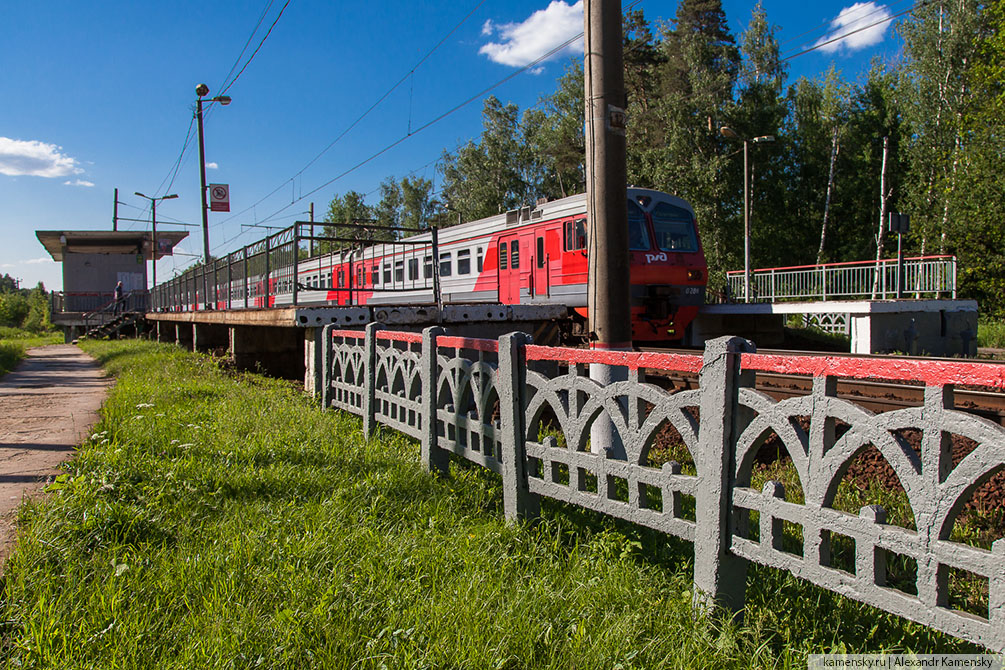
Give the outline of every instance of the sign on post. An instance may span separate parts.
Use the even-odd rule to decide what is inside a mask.
[[[894,233],[905,234],[909,232],[910,222],[910,218],[908,214],[890,212],[889,217],[889,232]]]
[[[209,184],[210,206],[210,210],[217,212],[230,212],[229,201],[229,185],[225,184]]]

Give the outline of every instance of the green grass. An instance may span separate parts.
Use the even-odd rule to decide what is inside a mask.
[[[388,431],[365,443],[357,419],[335,412],[322,412],[289,383],[221,371],[211,359],[152,342],[115,341],[84,343],[118,379],[96,430],[54,485],[50,499],[21,507],[19,546],[6,565],[0,609],[0,655],[14,667],[173,668],[804,668],[809,652],[967,651],[971,646],[799,581],[779,571],[751,567],[744,624],[702,616],[691,608],[692,550],[688,543],[559,504],[547,504],[538,523],[504,524],[499,478],[475,467],[453,462],[450,478],[436,480],[420,470],[417,444]]]
[[[25,357],[27,349],[39,346],[62,343],[63,339],[62,333],[36,333],[13,328],[0,327],[0,376],[4,375],[15,367],[19,361]]]
[[[1005,322],[996,320],[983,319],[978,322],[978,332],[977,337],[978,343],[978,347],[985,348],[1005,348]]]

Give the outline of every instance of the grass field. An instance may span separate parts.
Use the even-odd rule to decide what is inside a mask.
[[[19,361],[24,358],[27,349],[38,346],[63,343],[63,335],[59,333],[35,333],[13,328],[0,328],[0,377],[14,368]]]
[[[1005,347],[1005,322],[987,319],[981,319],[978,325],[978,346],[981,347],[1001,349]]]
[[[557,504],[545,505],[541,521],[508,526],[502,520],[500,480],[484,471],[455,462],[448,479],[436,480],[420,470],[417,444],[389,431],[365,443],[358,420],[336,412],[322,412],[289,383],[223,371],[210,359],[156,343],[113,341],[84,343],[118,379],[94,434],[54,484],[49,500],[21,507],[19,546],[6,565],[0,608],[0,652],[11,667],[108,668],[805,668],[807,652],[978,651],[964,643],[800,582],[776,570],[751,568],[744,624],[703,616],[691,609],[692,547],[684,542]]]

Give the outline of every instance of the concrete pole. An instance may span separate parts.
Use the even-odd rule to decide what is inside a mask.
[[[116,187],[114,190],[113,219],[113,232],[117,230],[117,222],[118,218],[117,214],[118,210],[118,190]]]
[[[630,349],[632,341],[626,195],[627,183],[626,169],[625,102],[622,44],[622,14],[620,0],[585,0],[584,19],[585,44],[586,176],[588,234],[588,309],[592,345],[594,349],[615,350]],[[591,431],[591,451],[616,458],[626,459],[625,448],[610,419],[603,415],[594,422]],[[590,368],[590,378],[605,386],[627,379],[627,368],[594,364]]]
[[[749,204],[750,190],[749,151],[749,141],[744,138],[743,143],[744,169],[744,232],[745,236],[744,257],[744,274],[745,276],[744,299],[745,304],[751,302],[751,238],[750,215],[750,202]]]
[[[625,101],[622,48],[622,17],[620,0],[586,0],[585,27],[586,165],[587,215],[590,228],[589,241],[589,275],[588,308],[594,348],[613,349],[630,348],[632,338],[630,312],[629,269],[626,196],[627,182],[626,170]]]

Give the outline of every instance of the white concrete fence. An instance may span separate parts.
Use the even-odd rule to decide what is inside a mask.
[[[785,357],[756,354],[751,343],[736,337],[710,341],[703,355],[606,352],[534,346],[519,332],[495,341],[449,337],[436,327],[419,334],[378,330],[373,323],[364,332],[324,328],[316,366],[323,405],[361,415],[368,437],[382,423],[420,440],[423,464],[432,472],[447,474],[450,452],[502,475],[505,515],[511,519],[538,515],[541,497],[552,498],[658,530],[694,543],[694,589],[700,604],[743,608],[748,562],[786,570],[810,583],[995,650],[1005,650],[1005,540],[997,539],[989,550],[950,540],[954,523],[975,490],[1005,466],[1005,428],[953,406],[953,386],[965,383],[1005,388],[1004,367],[982,364],[823,357]],[[903,484],[917,530],[890,525],[882,508],[871,504],[855,515],[834,508],[835,494],[853,459],[870,445],[879,450]],[[921,381],[925,386],[925,405],[876,414],[836,395],[837,377]],[[804,501],[796,504],[779,482],[769,481],[759,490],[750,487],[756,455],[765,439],[776,435],[798,474]],[[814,378],[810,395],[776,401],[752,387],[757,371],[803,374]],[[673,461],[654,468],[648,456],[654,441],[668,426],[674,428],[693,459],[694,475]],[[950,595],[950,577],[960,573],[987,586],[987,613],[959,610]],[[609,416],[628,458],[590,451],[590,428],[600,415]],[[697,374],[700,388],[671,392],[646,381],[645,369]],[[887,562],[896,554],[916,567],[912,589],[888,582]],[[587,377],[590,364],[620,365],[628,369],[628,380],[601,386]],[[967,438],[975,447],[954,467],[950,451],[952,435]],[[835,561],[831,548],[854,543],[853,560]],[[905,430],[921,431],[920,454],[905,439]]]

